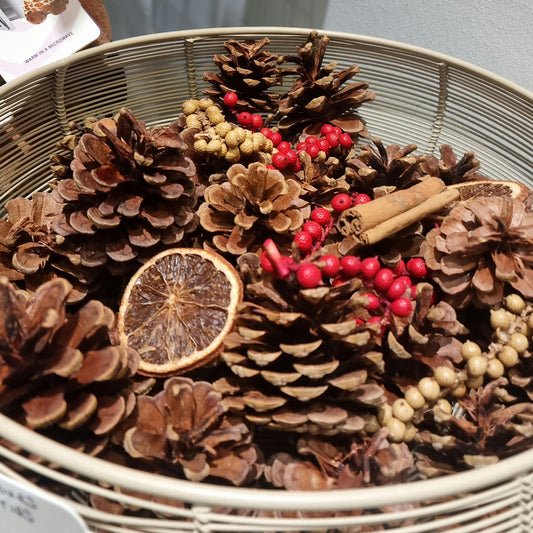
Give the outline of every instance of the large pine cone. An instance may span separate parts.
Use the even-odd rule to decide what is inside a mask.
[[[358,73],[359,67],[355,64],[346,69],[335,72],[337,65],[336,60],[324,66],[322,65],[329,40],[328,36],[319,36],[316,31],[312,31],[303,47],[298,47],[298,56],[285,56],[285,61],[297,63],[296,69],[287,69],[284,73],[295,73],[298,77],[289,91],[278,103],[278,112],[282,117],[279,123],[279,130],[285,138],[302,131],[308,126],[313,125],[318,131],[324,123],[330,123],[340,127],[345,131],[353,135],[368,136],[363,120],[353,111],[363,103],[374,99],[375,94],[368,90],[368,82],[355,82],[344,85]]]
[[[227,92],[236,92],[238,99],[235,110],[253,113],[270,112],[276,110],[279,94],[270,90],[273,87],[281,85],[281,72],[278,66],[279,56],[264,49],[271,41],[266,37],[258,41],[248,41],[242,42],[232,39],[223,44],[229,55],[216,54],[213,59],[219,70],[219,74],[208,72],[204,73],[204,80],[210,83],[212,87],[202,92],[222,105],[224,96]]]
[[[225,394],[225,401],[234,409],[244,412],[247,419],[255,424],[271,429],[326,434],[364,432],[367,416],[386,399],[379,381],[384,365],[382,355],[376,345],[373,331],[365,326],[358,326],[355,320],[355,313],[358,306],[354,292],[362,285],[359,279],[333,287],[299,290],[283,281],[271,286],[266,280],[247,285],[247,301],[243,302],[236,318],[236,330],[227,336],[221,358],[234,373],[216,381],[213,386]]]
[[[41,429],[54,428],[74,432],[85,430],[94,435],[107,435],[132,412],[135,398],[131,380],[137,371],[139,356],[134,350],[111,344],[109,332],[114,322],[114,313],[97,300],[90,301],[74,314],[66,314],[65,305],[71,286],[66,280],[60,278],[42,284],[29,300],[3,277],[0,281],[0,293],[3,304],[0,310],[0,341],[3,347],[0,357],[0,405],[4,411],[32,428]]]
[[[55,221],[53,230],[64,239],[62,250],[73,262],[91,268],[106,265],[112,272],[136,269],[139,262],[167,247],[180,243],[186,234],[194,230],[197,224],[195,213],[197,198],[194,163],[182,153],[182,141],[174,129],[161,127],[148,130],[145,124],[135,119],[129,110],[123,109],[116,120],[104,119],[94,126],[94,133],[83,133],[75,146],[71,163],[72,177],[57,181],[54,192],[62,205],[62,213]]]
[[[133,420],[133,426],[126,431],[124,438],[124,448],[132,457],[161,461],[179,466],[187,478],[193,481],[200,481],[209,476],[223,479],[237,485],[246,484],[258,478],[262,473],[262,456],[256,445],[252,443],[252,439],[248,426],[236,416],[226,414],[227,409],[221,401],[221,397],[208,382],[193,382],[190,378],[175,377],[167,380],[162,391],[153,397],[143,395],[138,398],[136,414]]]
[[[209,232],[215,234],[212,240],[218,250],[237,255],[257,250],[267,237],[294,234],[303,224],[310,212],[310,207],[306,201],[301,198],[302,188],[299,182],[293,179],[286,179],[280,171],[267,168],[263,163],[253,163],[246,167],[241,164],[232,165],[227,172],[227,180],[221,184],[214,184],[206,188],[204,193],[205,201],[198,210],[201,226]]]
[[[444,292],[448,301],[458,307],[464,307],[473,300],[490,307],[500,302],[504,294],[505,287],[509,285],[528,299],[533,298],[533,214],[527,210],[522,202],[508,198],[490,197],[480,197],[458,205],[444,219],[441,225],[428,233],[421,249],[432,277]]]

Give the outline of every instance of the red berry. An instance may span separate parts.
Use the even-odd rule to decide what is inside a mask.
[[[260,130],[262,127],[263,123],[263,119],[261,115],[259,114],[253,114],[251,117],[251,125],[254,130]]]
[[[282,137],[280,133],[277,131],[271,133],[270,139],[275,147],[282,141]]]
[[[299,161],[297,152],[291,149],[289,149],[285,151],[285,155],[289,164],[293,164],[297,161]],[[278,145],[278,149],[280,149],[279,146],[283,143],[280,143],[280,145]]]
[[[354,199],[354,204],[357,205],[367,203],[371,201],[371,197],[366,194],[362,193],[357,193]]]
[[[277,146],[278,151],[283,152],[285,152],[292,148],[291,147],[290,143],[286,141],[281,141]]]
[[[394,279],[394,274],[391,269],[387,268],[380,268],[376,274],[374,278],[374,286],[380,291],[385,291],[389,288],[392,283]]]
[[[306,263],[301,265],[297,272],[296,276],[298,281],[303,288],[314,288],[318,286],[322,279],[321,272],[319,268],[315,265],[311,263]]]
[[[377,273],[381,269],[381,265],[377,257],[367,257],[361,261],[361,272],[362,276],[368,279],[373,279]]]
[[[318,140],[317,144],[320,150],[326,152],[326,153],[329,152],[330,148],[330,146],[328,142],[325,138],[322,138]]]
[[[223,99],[224,103],[226,106],[231,108],[235,106],[238,100],[238,95],[234,92],[229,92],[224,95]]]
[[[369,318],[367,321],[368,324],[378,324],[381,326],[379,332],[381,334],[385,333],[386,327],[386,323],[384,322],[384,318],[381,316],[377,315]]]
[[[362,296],[366,296],[368,301],[367,300],[367,304],[363,307],[369,311],[374,311],[378,309],[379,309],[380,304],[380,300],[379,299],[375,294],[366,292],[362,294]]]
[[[266,137],[270,139],[271,134],[272,136],[272,131],[268,128],[265,127],[260,129],[259,133],[263,134]]]
[[[242,112],[238,114],[237,118],[240,125],[246,128],[250,127],[252,124],[252,115],[248,112]]]
[[[296,146],[296,150],[299,152],[307,149],[307,143],[303,142],[299,142]]]
[[[343,272],[348,276],[353,277],[360,273],[362,263],[360,258],[356,256],[350,255],[346,255],[348,256],[343,256],[340,260],[340,265]]]
[[[404,278],[406,277],[402,276],[401,277],[394,279],[387,291],[386,296],[391,301],[397,300],[395,299],[402,297],[411,284],[407,285]]]
[[[319,223],[312,220],[308,220],[310,221],[306,221],[303,225],[303,230],[309,233],[313,239],[314,240],[315,240],[319,239],[322,235],[322,228],[320,224]]]
[[[339,193],[333,197],[331,202],[331,206],[336,212],[341,212],[351,207],[352,203],[351,197],[345,193]]]
[[[408,288],[411,287],[413,283],[412,282],[411,278],[407,275],[401,275],[403,276],[399,276],[397,279],[401,280],[405,285],[407,289]]]
[[[286,169],[289,163],[288,162],[285,154],[281,152],[278,152],[272,155],[272,163],[277,169],[281,170]]]
[[[334,127],[333,126],[333,125],[326,123],[321,128],[321,134],[325,136],[326,135],[329,133],[331,133]]]
[[[342,147],[346,148],[350,148],[353,144],[353,140],[349,134],[348,133],[344,133],[339,136],[339,143]]]
[[[307,137],[306,136],[305,141],[308,145],[315,144],[319,141],[318,140],[315,136],[311,135]]]
[[[391,304],[390,309],[393,314],[399,317],[407,317],[411,313],[412,307],[412,301],[405,297],[401,297],[394,300]]]
[[[306,253],[311,251],[313,247],[313,239],[310,233],[306,231],[301,231],[296,234],[294,238],[294,242],[298,248],[301,252]]]
[[[327,139],[329,145],[332,149],[336,148],[339,144],[339,136],[336,134],[332,132],[333,133],[328,133],[326,136],[326,141]]]
[[[326,209],[321,207],[316,207],[311,213],[311,220],[317,222],[323,226],[327,225],[331,220],[331,216],[330,212]]]
[[[400,259],[398,263],[392,269],[395,275],[400,276],[404,275],[408,273],[406,269],[405,263],[403,259]]]
[[[361,319],[357,317],[355,317],[354,320],[357,325],[363,325],[364,323],[365,322]],[[373,316],[372,318],[374,318]]]
[[[320,151],[320,150],[317,144],[307,144],[306,148],[305,149],[308,154],[313,158],[317,157]]]
[[[273,273],[275,269],[273,265],[265,252],[263,252],[260,257],[260,262],[261,266],[266,272]]]
[[[300,171],[302,167],[299,159],[297,159],[292,163],[291,164],[291,169],[293,172],[297,172]]]
[[[423,258],[419,257],[413,258],[407,261],[406,268],[410,275],[416,278],[425,278],[427,275],[427,267]]]
[[[343,133],[343,130],[338,126],[333,126],[333,128],[332,133],[336,134],[339,138]]]
[[[270,164],[268,164],[267,163],[266,168],[272,170],[277,170],[277,169],[274,165]]]
[[[340,269],[340,261],[338,257],[332,254],[328,254],[320,257],[320,262],[324,263],[321,269],[323,274],[329,277],[333,277],[337,275]]]

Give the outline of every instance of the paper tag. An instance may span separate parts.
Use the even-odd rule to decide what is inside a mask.
[[[46,532],[61,533],[89,533],[87,528],[80,517],[66,504],[57,498],[51,496],[39,488],[19,483],[5,476],[0,474],[0,532],[11,533],[42,533]]]
[[[79,50],[99,37],[100,29],[81,6],[79,0],[70,0],[64,12],[59,15],[48,15],[41,24],[32,24],[25,19],[23,12],[23,0],[0,0],[0,75],[6,81],[10,81],[41,66],[66,57]]]

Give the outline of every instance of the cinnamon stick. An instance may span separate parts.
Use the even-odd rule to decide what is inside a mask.
[[[460,198],[460,194],[458,190],[453,188],[447,188],[440,192],[432,196],[418,205],[369,229],[365,232],[360,233],[357,237],[362,245],[367,245],[374,244],[392,235],[436,211],[441,209],[451,202],[458,200]]]
[[[406,189],[399,190],[371,201],[365,204],[361,204],[350,208],[343,212],[337,223],[340,232],[344,235],[354,234],[357,235],[377,225],[385,222],[391,218],[402,214],[427,200],[444,189],[445,184],[439,177],[427,176],[421,182]]]

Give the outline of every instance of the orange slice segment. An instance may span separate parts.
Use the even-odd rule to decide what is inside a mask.
[[[236,269],[218,254],[200,249],[186,248],[173,248],[154,256],[137,271],[128,283],[122,299],[118,315],[117,328],[121,344],[136,349],[141,357],[139,373],[152,376],[166,376],[179,374],[205,364],[218,355],[224,338],[232,328],[238,304],[242,298],[242,283]]]

